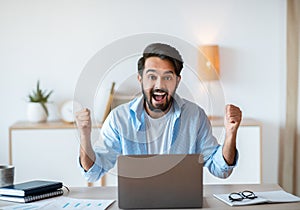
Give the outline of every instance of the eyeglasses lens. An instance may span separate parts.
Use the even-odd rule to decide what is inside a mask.
[[[252,199],[253,199],[257,197],[252,191],[243,191],[242,194],[245,198]]]

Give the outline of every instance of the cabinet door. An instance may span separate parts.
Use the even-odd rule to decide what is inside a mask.
[[[261,183],[261,150],[260,127],[258,126],[241,126],[238,131],[237,140],[237,147],[239,154],[239,158],[238,163],[230,177],[223,179],[217,178],[210,174],[207,168],[204,167],[204,171],[203,178],[205,184],[257,184]],[[225,135],[223,127],[213,127],[213,132],[216,137],[220,139],[224,140],[224,135]]]
[[[19,130],[13,131],[12,146],[12,160],[15,167],[15,183],[35,179],[60,180],[67,186],[87,186],[87,183],[81,174],[77,165],[77,161],[79,148],[79,140],[75,129],[59,129],[55,130]]]

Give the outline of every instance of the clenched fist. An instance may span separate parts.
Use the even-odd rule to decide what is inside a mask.
[[[76,112],[76,124],[80,131],[80,162],[83,168],[87,171],[91,168],[94,163],[95,159],[95,154],[92,147],[91,142],[91,123],[90,110],[86,108],[85,108],[80,111]]]
[[[224,122],[225,128],[227,132],[236,132],[240,124],[242,118],[242,114],[241,110],[237,107],[231,104],[227,105],[226,104],[225,111],[225,117]]]
[[[86,108],[85,108],[77,112],[76,113],[76,123],[78,128],[79,128],[81,136],[84,137],[90,137],[91,131],[91,123],[90,110]]]
[[[242,117],[242,113],[239,107],[229,104],[230,105],[226,105],[225,110],[224,123],[226,131],[226,137],[224,143],[222,152],[224,158],[228,165],[230,165],[234,164],[236,155],[236,139],[237,131],[241,121]]]

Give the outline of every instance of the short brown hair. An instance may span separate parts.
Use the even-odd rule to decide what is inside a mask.
[[[161,43],[154,43],[149,45],[144,49],[143,55],[138,61],[138,73],[142,76],[146,59],[150,57],[158,57],[164,60],[165,59],[170,61],[173,65],[177,76],[180,76],[181,71],[183,67],[183,61],[181,56],[177,49],[169,45]]]

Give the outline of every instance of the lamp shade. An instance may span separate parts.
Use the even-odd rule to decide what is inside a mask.
[[[218,45],[202,45],[201,47],[200,45],[199,56],[199,67],[198,71],[200,79],[203,80],[207,81],[212,80],[218,80],[219,78],[220,71],[219,56],[219,49]]]

